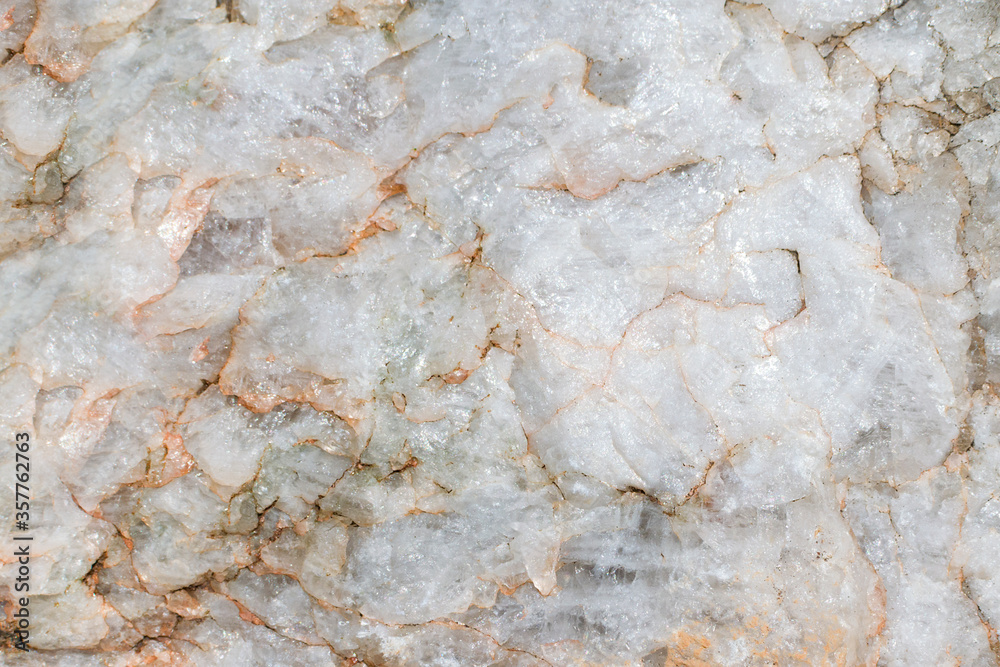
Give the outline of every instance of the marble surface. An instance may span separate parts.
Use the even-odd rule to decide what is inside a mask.
[[[29,665],[657,666],[756,665],[989,666],[1000,660],[1000,291],[1000,34],[995,0],[507,0],[0,0],[0,433],[0,519],[0,662]],[[31,652],[15,650],[14,433],[32,435]]]

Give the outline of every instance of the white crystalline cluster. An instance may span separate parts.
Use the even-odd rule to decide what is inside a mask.
[[[1000,208],[1000,10],[995,0],[568,0],[112,0],[0,0],[0,434],[0,642],[5,660],[27,665],[346,665],[395,666],[1000,665],[1000,654]],[[15,433],[30,434],[30,651],[18,651],[15,474]]]

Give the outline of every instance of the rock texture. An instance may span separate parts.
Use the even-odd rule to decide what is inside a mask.
[[[1000,11],[995,0],[567,0],[0,0],[0,422],[5,443],[21,430],[32,434],[32,652],[14,650],[14,446],[0,447],[0,587],[2,660],[25,665],[323,665],[418,666],[997,665],[1000,655],[1000,198]]]

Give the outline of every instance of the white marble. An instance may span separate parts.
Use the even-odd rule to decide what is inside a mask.
[[[1000,394],[1000,13],[994,0],[569,0],[221,0],[0,0],[0,423],[5,441],[21,430],[32,434],[32,652],[15,651],[8,619],[0,661],[30,665],[658,666],[753,665],[989,666],[1000,662]],[[14,554],[14,447],[0,447],[0,553]],[[17,562],[0,555],[0,598],[12,611]]]

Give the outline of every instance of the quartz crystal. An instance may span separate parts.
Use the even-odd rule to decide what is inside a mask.
[[[0,644],[0,664],[43,666],[697,667],[702,666],[998,666],[1000,651],[1000,33],[997,0],[0,0]],[[17,433],[30,436],[30,521],[17,528]],[[20,593],[17,550],[30,535],[30,594]],[[30,639],[18,639],[26,594]]]

